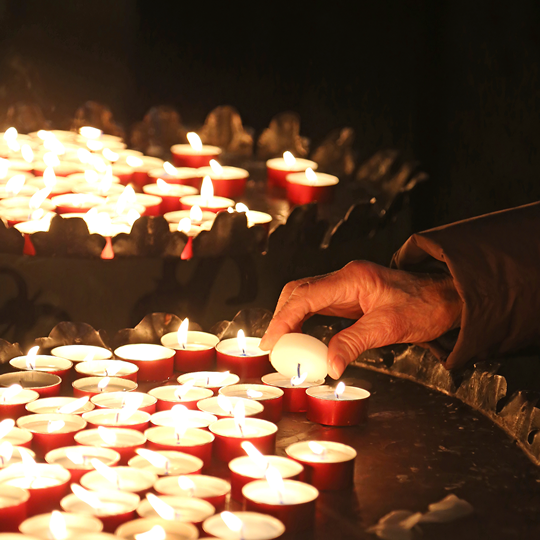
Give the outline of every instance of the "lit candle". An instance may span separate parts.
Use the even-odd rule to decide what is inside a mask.
[[[26,410],[29,412],[39,414],[72,414],[81,415],[85,412],[90,411],[94,409],[94,405],[89,400],[87,395],[82,398],[59,397],[45,398],[41,398],[26,405]]]
[[[169,379],[173,374],[175,351],[159,345],[139,343],[137,344],[130,344],[121,346],[114,351],[115,355],[119,358],[136,364],[139,368],[138,379],[140,382],[163,381]]]
[[[62,380],[59,376],[45,372],[33,371],[21,371],[19,372],[7,373],[0,375],[0,387],[8,387],[14,384],[18,384],[25,389],[30,389],[36,391],[42,397],[49,397],[58,396],[60,392],[60,387]]]
[[[270,214],[263,212],[250,210],[245,204],[241,203],[237,203],[235,207],[235,212],[245,212],[247,217],[248,227],[251,227],[256,225],[260,225],[264,227],[268,232],[272,218]]]
[[[91,402],[98,408],[115,409],[120,409],[126,407],[128,404],[127,395],[137,395],[141,400],[137,409],[146,412],[152,415],[155,413],[156,409],[157,398],[146,393],[134,392],[127,394],[124,392],[110,392],[112,393],[98,394],[91,398]]]
[[[23,459],[22,454],[24,452],[29,453],[31,457],[35,459],[35,453],[31,450],[25,447],[13,446],[9,441],[4,441],[0,443],[0,468],[4,468],[17,463],[21,463]]]
[[[216,160],[212,159],[207,167],[200,167],[199,172],[204,176],[209,176],[213,182],[215,195],[234,199],[242,196],[245,190],[246,184],[249,177],[249,172],[242,168],[226,166],[221,166]]]
[[[76,380],[72,383],[74,396],[78,398],[85,396],[91,397],[98,394],[108,392],[130,392],[136,390],[138,386],[137,383],[130,380],[116,377],[83,377],[83,378]]]
[[[262,377],[262,382],[267,385],[279,388],[284,392],[283,397],[283,410],[289,412],[303,412],[307,411],[307,398],[306,389],[315,386],[319,386],[324,384],[324,378],[318,381],[310,382],[306,382],[307,372],[302,372],[301,364],[297,364],[297,375],[290,378],[285,377],[279,373],[270,373]]]
[[[102,347],[87,345],[80,345],[65,345],[53,348],[51,351],[51,355],[68,359],[75,363],[92,360],[100,360],[109,359],[113,356],[111,351]]]
[[[162,202],[162,198],[158,196],[144,193],[136,193],[131,185],[125,187],[123,192],[119,195],[112,196],[107,199],[109,203],[122,207],[122,206],[126,207],[130,206],[135,207],[144,207],[143,215],[159,216]]]
[[[0,495],[0,516],[1,530],[5,532],[9,532],[18,533],[20,524],[28,517],[27,505],[30,495],[28,491],[18,487],[3,485]]]
[[[245,337],[243,330],[239,330],[237,338],[221,340],[216,347],[216,362],[218,371],[230,371],[239,375],[240,379],[255,379],[259,380],[264,375],[272,371],[272,369],[269,359],[269,352],[259,349],[260,338],[250,337]]]
[[[179,451],[194,457],[200,459],[205,467],[210,466],[212,455],[212,449],[215,438],[210,432],[203,429],[187,427],[188,423],[183,423],[185,424],[172,427],[161,426],[150,428],[145,432],[148,442],[148,448],[155,450],[163,450],[168,451],[172,450]]]
[[[223,395],[229,398],[234,397],[249,399],[260,402],[264,406],[264,410],[258,417],[276,423],[280,421],[282,417],[283,403],[283,392],[280,388],[257,384],[237,384],[220,389],[219,394]]]
[[[51,513],[45,513],[31,517],[26,520],[21,524],[20,529],[21,533],[31,538],[39,538],[45,540],[64,540],[86,534],[99,533],[103,530],[103,526],[100,520],[94,517],[87,515],[81,515],[74,513],[60,512],[54,509]]]
[[[43,155],[44,161],[36,161],[31,165],[36,176],[42,176],[48,167],[52,167],[56,176],[64,177],[81,172],[85,169],[83,166],[72,161],[60,161],[57,156],[52,157],[49,153]]]
[[[197,410],[197,403],[201,400],[213,396],[213,392],[208,389],[200,388],[196,387],[192,384],[187,383],[183,385],[174,385],[158,387],[149,391],[149,394],[157,398],[157,411],[164,411],[170,409],[176,405],[181,404],[192,410]]]
[[[240,401],[243,406],[245,415],[249,417],[258,417],[264,412],[264,405],[256,401],[239,397],[234,397],[230,398],[220,394],[217,396],[199,401],[198,406],[200,410],[213,415],[219,418],[230,418],[234,416],[234,410]]]
[[[215,513],[215,509],[211,504],[204,500],[196,498],[192,498],[171,496],[158,496],[148,493],[146,499],[142,501],[137,510],[137,512],[141,518],[160,518],[168,520],[194,524],[196,525],[200,524],[206,519]]]
[[[300,205],[312,202],[328,203],[332,200],[335,189],[340,180],[335,176],[322,173],[315,173],[311,168],[307,168],[304,172],[288,174],[286,178],[286,191],[288,200],[293,204]]]
[[[134,429],[143,432],[148,428],[150,416],[147,412],[137,410],[136,406],[132,407],[127,406],[119,409],[108,409],[100,408],[83,414],[82,416],[88,423],[92,427],[102,426],[109,427]]]
[[[176,405],[169,409],[158,412],[152,415],[150,421],[154,426],[173,427],[177,426],[179,424],[186,428],[197,428],[206,429],[209,425],[217,420],[217,417],[209,413],[198,410],[191,410],[182,405]]]
[[[307,418],[311,421],[324,425],[339,426],[347,426],[356,425],[366,421],[367,417],[370,393],[366,390],[357,387],[347,386],[341,381],[336,388],[329,386],[319,386],[310,388],[306,390],[308,398]]]
[[[132,177],[131,181],[140,188],[150,182],[150,179],[148,174],[151,170],[162,167],[164,162],[159,158],[148,156],[126,156],[125,163],[132,168]],[[114,173],[114,166],[113,171]]]
[[[174,476],[198,473],[203,469],[203,461],[197,457],[179,451],[163,450],[137,449],[138,455],[130,459],[127,466],[139,469],[148,470],[153,472],[159,476]]]
[[[103,197],[118,196],[123,192],[124,188],[120,183],[111,183],[113,177],[111,175],[110,180],[104,179],[99,182],[94,184],[84,183],[80,182],[72,187],[72,192],[77,193],[95,195]]]
[[[215,360],[215,347],[219,341],[218,337],[210,333],[188,330],[189,324],[189,319],[185,318],[177,332],[166,333],[161,339],[162,345],[175,350],[175,370],[181,372],[187,372],[197,370],[207,370],[212,368]]]
[[[87,489],[96,491],[107,490],[115,490],[143,494],[150,490],[158,479],[157,475],[151,471],[124,466],[110,467],[104,464],[97,459],[92,459],[91,462],[95,469],[83,475],[80,481],[81,485]]]
[[[144,434],[139,431],[127,428],[108,428],[101,426],[96,429],[88,429],[80,432],[75,435],[75,440],[78,445],[89,446],[111,448],[121,455],[120,463],[125,464],[136,454],[136,449],[144,446],[146,442],[146,438]]]
[[[223,512],[207,519],[203,524],[203,530],[207,533],[218,538],[226,539],[245,540],[272,540],[281,537],[285,531],[285,526],[281,521],[272,516],[256,512]]]
[[[305,381],[310,382],[314,382],[324,379],[327,375],[327,365],[328,347],[319,340],[309,335],[297,333],[289,333],[283,335],[276,344],[270,354],[270,361],[277,372],[289,379],[296,376],[305,376]],[[300,369],[301,374],[297,373]]]
[[[40,219],[17,223],[13,226],[24,236],[25,243],[23,249],[23,254],[31,256],[35,256],[35,250],[31,236],[36,232],[45,232],[49,231],[51,220],[57,214],[49,213]]]
[[[295,480],[299,478],[304,469],[302,465],[296,461],[285,457],[264,455],[260,452],[250,442],[244,442],[241,446],[248,455],[241,456],[234,459],[229,462],[228,466],[231,472],[231,477],[232,497],[238,501],[242,501],[242,488],[247,484],[255,480],[264,479],[266,472],[270,466],[278,470],[282,478]]]
[[[273,185],[277,187],[286,188],[286,176],[296,172],[304,172],[308,167],[316,171],[318,164],[310,160],[299,158],[295,158],[292,153],[288,151],[284,153],[282,158],[274,158],[270,159],[266,162],[268,181],[269,185]]]
[[[180,198],[189,195],[196,195],[198,192],[197,188],[188,185],[174,184],[167,183],[163,178],[158,178],[155,184],[148,184],[143,187],[143,192],[147,194],[160,197],[162,200],[159,211],[160,215],[169,212],[177,211],[181,209]]]
[[[65,194],[70,193],[74,185],[72,181],[65,179],[59,180],[56,176],[52,167],[47,167],[41,177],[40,176],[36,177],[29,182],[29,185],[34,187],[36,191],[44,188],[49,190],[49,198]]]
[[[59,448],[49,451],[44,457],[45,461],[50,464],[54,464],[62,466],[70,472],[72,482],[79,482],[80,478],[89,471],[94,469],[91,463],[92,458],[97,458],[103,463],[109,466],[115,466],[119,463],[121,458],[120,454],[113,449],[78,445],[80,446],[71,446]]]
[[[214,189],[213,184],[209,176],[205,176],[202,183],[200,195],[191,195],[183,197],[180,200],[182,208],[187,210],[196,205],[200,207],[204,211],[210,211],[216,213],[220,211],[225,210],[230,206],[234,206],[235,202],[229,198],[214,195]]]
[[[77,363],[75,370],[80,376],[93,376],[110,377],[112,376],[126,379],[137,382],[137,373],[139,369],[135,364],[119,360],[92,360],[90,361]]]
[[[203,176],[198,168],[186,167],[174,167],[170,162],[165,162],[163,168],[150,170],[148,174],[149,178],[155,182],[159,178],[160,178],[170,184],[179,184],[196,188],[198,190],[201,184]]]
[[[209,222],[213,222],[216,216],[214,212],[205,211],[203,212],[199,206],[195,205],[188,210],[181,210],[164,214],[165,219],[171,224],[177,224],[187,218],[191,221],[191,225],[200,226]]]
[[[239,383],[240,378],[235,374],[227,371],[223,372],[209,371],[199,371],[184,374],[179,376],[177,380],[179,384],[184,384],[190,381],[193,381],[193,385],[197,387],[206,388],[212,390],[213,394],[216,396],[221,388]]]
[[[231,490],[231,484],[227,481],[217,477],[197,474],[192,474],[188,476],[166,477],[160,478],[154,486],[154,490],[159,494],[164,495],[186,497],[195,497],[206,501],[213,505],[216,510],[221,511],[225,505],[227,496]]]
[[[39,398],[39,394],[32,390],[24,390],[20,384],[14,384],[6,388],[0,388],[0,421],[9,418],[16,419],[21,416],[26,414],[26,405],[37,400]]]
[[[102,522],[105,531],[112,533],[122,524],[133,519],[135,515],[136,510],[140,503],[140,498],[137,494],[115,490],[88,491],[77,484],[71,484],[71,489],[73,493],[65,497],[60,501],[60,505],[64,511],[76,514],[95,516]]]
[[[36,193],[40,189],[30,182],[26,184],[26,177],[22,174],[13,175],[5,184],[0,184],[0,199],[4,199],[17,196],[30,197]]]
[[[47,214],[55,211],[56,207],[53,202],[46,200],[49,192],[48,190],[40,190],[31,197],[14,197],[0,200],[0,216],[7,220],[9,225],[11,226],[21,222],[43,218]]]
[[[33,435],[31,432],[15,427],[15,420],[10,418],[0,421],[0,443],[8,442],[14,446],[21,446],[26,448],[30,448]]]
[[[115,531],[115,535],[126,540],[194,540],[198,538],[198,530],[193,524],[174,521],[170,521],[159,518],[150,519],[140,518],[126,523],[122,525]]]
[[[73,364],[72,362],[66,359],[60,358],[50,355],[38,355],[37,353],[40,347],[36,346],[31,348],[27,355],[14,358],[10,360],[10,365],[18,370],[38,371],[42,372],[51,373],[63,378],[68,374]]]
[[[92,208],[105,204],[106,198],[95,195],[76,193],[70,193],[53,197],[52,197],[51,202],[56,205],[58,213],[86,212]]]
[[[217,159],[222,152],[219,147],[208,145],[203,145],[199,136],[193,132],[187,134],[188,144],[176,144],[171,147],[171,152],[173,157],[174,165],[178,167],[186,167],[197,168],[209,165],[211,159]]]
[[[354,467],[357,454],[355,449],[347,445],[330,441],[302,441],[288,446],[285,450],[288,456],[303,465],[305,470],[305,480],[320,490],[338,490],[350,488],[354,482]]]

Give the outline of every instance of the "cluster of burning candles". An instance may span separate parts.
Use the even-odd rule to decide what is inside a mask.
[[[160,344],[127,344],[114,350],[79,344],[54,347],[49,355],[39,354],[38,346],[9,362],[14,370],[0,376],[0,531],[17,531],[35,538],[62,540],[85,532],[97,540],[107,540],[112,532],[121,537],[148,540],[197,538],[201,531],[213,537],[252,540],[277,538],[285,532],[313,527],[319,490],[338,490],[352,487],[356,450],[346,445],[325,440],[296,442],[285,449],[287,457],[274,455],[279,422],[283,412],[306,412],[309,420],[332,426],[354,425],[366,419],[369,391],[339,383],[336,387],[325,386],[327,346],[304,334],[287,334],[270,354],[259,348],[260,338],[246,337],[241,329],[236,338],[220,340],[213,334],[189,330],[187,318],[176,332],[164,334]],[[228,463],[228,480],[203,473],[215,463]],[[137,391],[139,383],[168,382],[146,392]],[[243,511],[228,511],[235,505],[243,504]]]
[[[32,255],[31,233],[47,230],[55,213],[68,217],[84,217],[90,230],[109,238],[123,232],[128,233],[134,221],[142,215],[164,215],[173,230],[179,230],[192,237],[211,225],[216,213],[222,211],[246,212],[249,226],[262,225],[268,228],[272,218],[268,213],[249,210],[243,203],[236,204],[235,200],[243,195],[249,175],[249,171],[237,167],[221,166],[217,160],[222,152],[219,148],[203,144],[196,133],[188,133],[189,144],[174,145],[171,149],[174,164],[128,149],[121,138],[103,133],[96,128],[84,127],[77,133],[69,131],[43,130],[28,135],[20,134],[12,127],[5,131],[0,137],[0,216],[8,225],[15,226],[27,236],[26,253]],[[284,157],[268,160],[267,167],[269,184],[287,187],[287,194],[292,204],[302,204],[313,201],[329,201],[338,178],[315,172],[317,163],[303,159],[297,159],[289,152],[285,152]]]

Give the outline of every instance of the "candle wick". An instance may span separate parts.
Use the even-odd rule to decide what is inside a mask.
[[[299,380],[301,376],[301,365],[299,362],[297,365],[297,376]]]
[[[119,422],[119,414],[121,413],[117,412],[115,416],[115,423],[118,424]]]
[[[242,356],[247,356],[246,350],[244,349],[242,349]]]
[[[183,350],[186,350],[186,343],[184,343],[182,344]]]

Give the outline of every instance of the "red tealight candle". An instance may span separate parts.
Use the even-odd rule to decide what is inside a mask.
[[[84,168],[83,166],[74,162],[68,161],[64,161],[60,162],[55,163],[57,164],[42,162],[38,162],[33,164],[33,169],[35,176],[43,176],[47,168],[52,167],[56,176],[62,177],[66,177],[78,173],[83,172]]]
[[[99,360],[110,359],[112,356],[112,351],[101,347],[86,345],[77,345],[67,345],[56,347],[51,350],[51,355],[58,357],[65,358],[72,361],[74,363],[93,360]]]
[[[203,177],[208,175],[211,179],[214,187],[214,194],[217,196],[227,197],[233,199],[241,197],[244,193],[249,173],[247,170],[236,167],[231,167],[227,166],[223,167],[215,160],[211,159],[208,167],[201,167],[199,170]]]
[[[204,211],[208,211],[217,213],[235,205],[235,201],[229,198],[214,195],[214,188],[211,180],[209,176],[205,176],[201,186],[201,191],[200,195],[191,195],[183,197],[180,200],[182,209],[189,210],[195,205],[200,207]]]
[[[192,225],[200,226],[204,225],[208,222],[213,222],[216,217],[216,213],[207,211],[203,212],[200,207],[196,205],[187,210],[181,210],[173,212],[169,212],[164,215],[165,219],[171,224],[177,224],[186,218],[190,220]]]
[[[210,333],[195,331],[188,331],[189,323],[188,318],[185,318],[177,332],[172,332],[164,335],[161,339],[162,345],[175,350],[175,370],[181,372],[187,372],[205,370],[209,370],[213,368],[215,357],[215,347],[219,341],[218,337]]]
[[[368,408],[370,393],[365,389],[349,386],[346,387],[342,382],[335,388],[328,386],[318,386],[307,389],[308,403],[307,416],[308,420],[324,425],[337,426],[347,426],[356,425],[363,422],[367,419]]]
[[[221,388],[219,393],[229,398],[234,397],[249,399],[260,402],[264,406],[264,410],[258,417],[276,423],[280,421],[282,417],[283,403],[283,396],[284,392],[279,388],[256,384],[237,384]]]
[[[73,364],[72,362],[66,359],[48,355],[38,355],[36,354],[39,348],[38,345],[29,350],[28,355],[14,358],[10,360],[10,365],[18,370],[27,371],[39,371],[53,374],[63,378],[67,376]]]
[[[145,470],[125,466],[109,467],[102,464],[97,464],[98,460],[91,460],[96,469],[85,474],[81,479],[81,485],[87,489],[98,491],[107,490],[118,490],[143,495],[153,487],[158,478],[155,473]]]
[[[140,518],[126,523],[119,527],[115,532],[115,536],[128,540],[135,540],[141,534],[146,534],[152,530],[154,526],[159,525],[166,535],[158,537],[164,540],[196,540],[200,534],[194,524],[155,518],[154,519]]]
[[[115,205],[118,214],[118,209],[130,205],[144,208],[144,215],[156,216],[160,214],[160,209],[162,202],[162,198],[157,196],[144,193],[135,193],[131,185],[127,185],[122,193],[122,194],[109,197],[107,203]]]
[[[150,181],[148,174],[151,170],[162,167],[164,162],[159,158],[148,156],[129,156],[124,160],[128,166],[132,167],[133,171],[132,180],[133,184],[139,188],[141,188]],[[114,174],[114,167],[113,172]]]
[[[49,373],[34,371],[22,371],[20,372],[8,373],[0,375],[0,387],[8,387],[14,384],[18,384],[25,389],[30,389],[35,391],[42,397],[52,397],[59,396],[60,392],[60,387],[62,380],[59,376]]]
[[[146,412],[127,407],[120,409],[106,409],[102,408],[91,411],[82,415],[83,419],[86,420],[91,427],[103,426],[108,427],[134,429],[143,432],[148,428],[150,415]]]
[[[186,453],[175,450],[160,450],[158,451],[146,449],[137,449],[138,455],[129,460],[128,466],[133,468],[152,472],[159,476],[174,476],[190,474],[194,473],[197,474],[203,469],[203,461],[197,457]]]
[[[285,450],[288,456],[303,465],[305,470],[304,480],[308,482],[320,490],[338,490],[350,488],[354,482],[354,468],[357,452],[351,447],[340,443],[329,441],[302,441],[288,446]]]
[[[57,213],[63,214],[64,213],[82,212],[84,213],[97,206],[105,204],[106,198],[95,195],[76,193],[68,193],[70,194],[60,195],[52,198],[51,202],[57,206]]]
[[[94,409],[94,405],[89,402],[88,396],[79,399],[68,397],[63,397],[41,398],[26,405],[26,410],[31,413],[42,414],[74,414],[81,415],[84,413]]]
[[[114,377],[83,377],[83,378],[76,380],[72,383],[74,396],[78,398],[85,396],[92,397],[101,393],[116,392],[130,392],[136,390],[139,385],[131,380]]]
[[[162,201],[158,213],[162,215],[169,212],[177,211],[181,209],[180,198],[189,195],[195,195],[199,192],[195,187],[186,185],[176,184],[169,184],[159,177],[156,183],[143,186],[143,192],[147,194],[160,197]]]
[[[7,220],[8,225],[12,226],[19,223],[43,218],[45,215],[55,211],[57,206],[51,201],[46,199],[48,194],[48,190],[40,190],[31,197],[14,197],[7,199],[0,200],[0,216]]]
[[[13,486],[3,485],[0,494],[0,530],[4,532],[18,532],[18,527],[27,517],[27,504],[31,494],[25,489]]]
[[[119,358],[135,364],[139,367],[138,380],[141,382],[164,381],[170,378],[173,374],[174,361],[175,351],[159,345],[139,343],[125,345],[120,347],[115,350],[115,356]]]
[[[296,376],[289,379],[278,373],[270,373],[262,377],[262,382],[267,385],[279,388],[283,391],[283,410],[289,412],[303,412],[307,411],[307,404],[308,398],[306,393],[306,389],[324,384],[324,379],[313,382],[305,382],[305,376]]]
[[[76,433],[86,428],[87,422],[81,416],[69,414],[33,414],[21,417],[17,421],[17,426],[22,429],[25,429],[33,433],[33,448],[36,453],[42,456],[54,449],[60,447],[73,445],[75,440],[74,437]]]
[[[295,158],[292,153],[288,151],[284,153],[282,158],[275,158],[269,159],[266,163],[268,180],[268,184],[283,188],[286,188],[286,178],[288,174],[305,171],[308,167],[316,171],[318,164],[310,160],[299,158]]]
[[[31,442],[33,438],[33,434],[31,432],[15,427],[15,420],[8,418],[0,422],[0,443],[7,442],[14,446],[21,446],[27,448],[31,448]]]
[[[183,405],[175,405],[172,409],[161,411],[152,415],[150,421],[154,426],[175,427],[180,425],[184,428],[194,428],[207,429],[209,425],[218,419],[215,415],[199,410],[192,410],[188,409]]]
[[[175,167],[168,162],[165,162],[162,169],[156,169],[149,171],[148,175],[151,180],[155,182],[159,178],[160,178],[169,184],[179,184],[193,187],[199,190],[200,188],[203,176],[198,168],[184,167]]]
[[[137,382],[137,374],[139,370],[138,366],[132,363],[119,360],[93,360],[86,362],[79,362],[75,367],[76,373],[80,376],[99,376],[103,377],[107,376],[127,379],[132,381]]]
[[[173,157],[174,165],[178,167],[186,167],[197,168],[209,165],[211,159],[217,159],[223,151],[218,147],[207,145],[203,145],[199,136],[193,132],[187,134],[188,144],[176,144],[171,147],[171,152]]]
[[[185,384],[192,380],[194,386],[212,390],[213,394],[217,395],[220,389],[224,387],[236,384],[241,380],[236,374],[228,372],[206,371],[196,371],[198,372],[185,373],[179,376],[177,380],[179,384]]]
[[[120,163],[114,163],[112,166],[112,174],[120,179],[120,183],[126,186],[130,184],[133,180],[134,169],[124,162]]]
[[[94,517],[63,512],[53,509],[53,513],[44,513],[30,517],[22,523],[19,529],[25,538],[57,539],[60,538],[76,538],[81,535],[89,534],[91,536],[100,534],[103,529],[103,525],[100,520]]]
[[[39,398],[39,394],[32,390],[24,390],[19,384],[15,384],[7,388],[0,388],[0,420],[3,420],[7,418],[16,419],[26,414],[26,405],[31,402],[35,401]]]
[[[264,410],[264,406],[261,403],[254,400],[237,397],[229,398],[223,395],[218,394],[217,396],[199,401],[198,408],[202,411],[213,415],[218,418],[229,418],[234,416],[234,410],[241,401],[245,416],[257,418],[262,416]]]
[[[126,406],[127,398],[128,395],[133,395],[141,398],[141,402],[137,409],[146,412],[152,415],[156,412],[156,408],[157,398],[146,393],[134,392],[127,394],[124,392],[110,392],[112,393],[99,394],[92,397],[91,401],[97,408],[120,409]]]
[[[340,180],[335,176],[322,173],[316,173],[309,167],[305,172],[288,174],[286,178],[286,189],[288,201],[293,204],[298,205],[307,204],[311,202],[326,203],[331,201],[333,197],[336,186]]]
[[[149,391],[149,394],[157,398],[157,411],[163,411],[168,410],[179,404],[183,405],[188,409],[195,411],[197,410],[197,403],[201,400],[213,396],[213,392],[208,389],[194,387],[194,385],[186,383],[185,385],[174,385],[158,387]]]
[[[250,337],[245,337],[244,332],[240,330],[237,337],[223,340],[216,347],[216,362],[218,371],[230,371],[238,374],[242,380],[249,379],[259,379],[264,375],[273,371],[269,358],[269,352],[259,349],[260,338]]]

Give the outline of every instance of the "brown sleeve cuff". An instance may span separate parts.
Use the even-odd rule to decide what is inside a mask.
[[[479,359],[512,351],[537,341],[540,334],[540,202],[529,205],[482,216],[413,235],[394,256],[392,263],[397,268],[414,271],[425,271],[434,259],[445,264],[453,278],[457,291],[464,303],[460,330],[454,349],[449,353],[445,366],[450,369],[461,366],[474,357]]]

